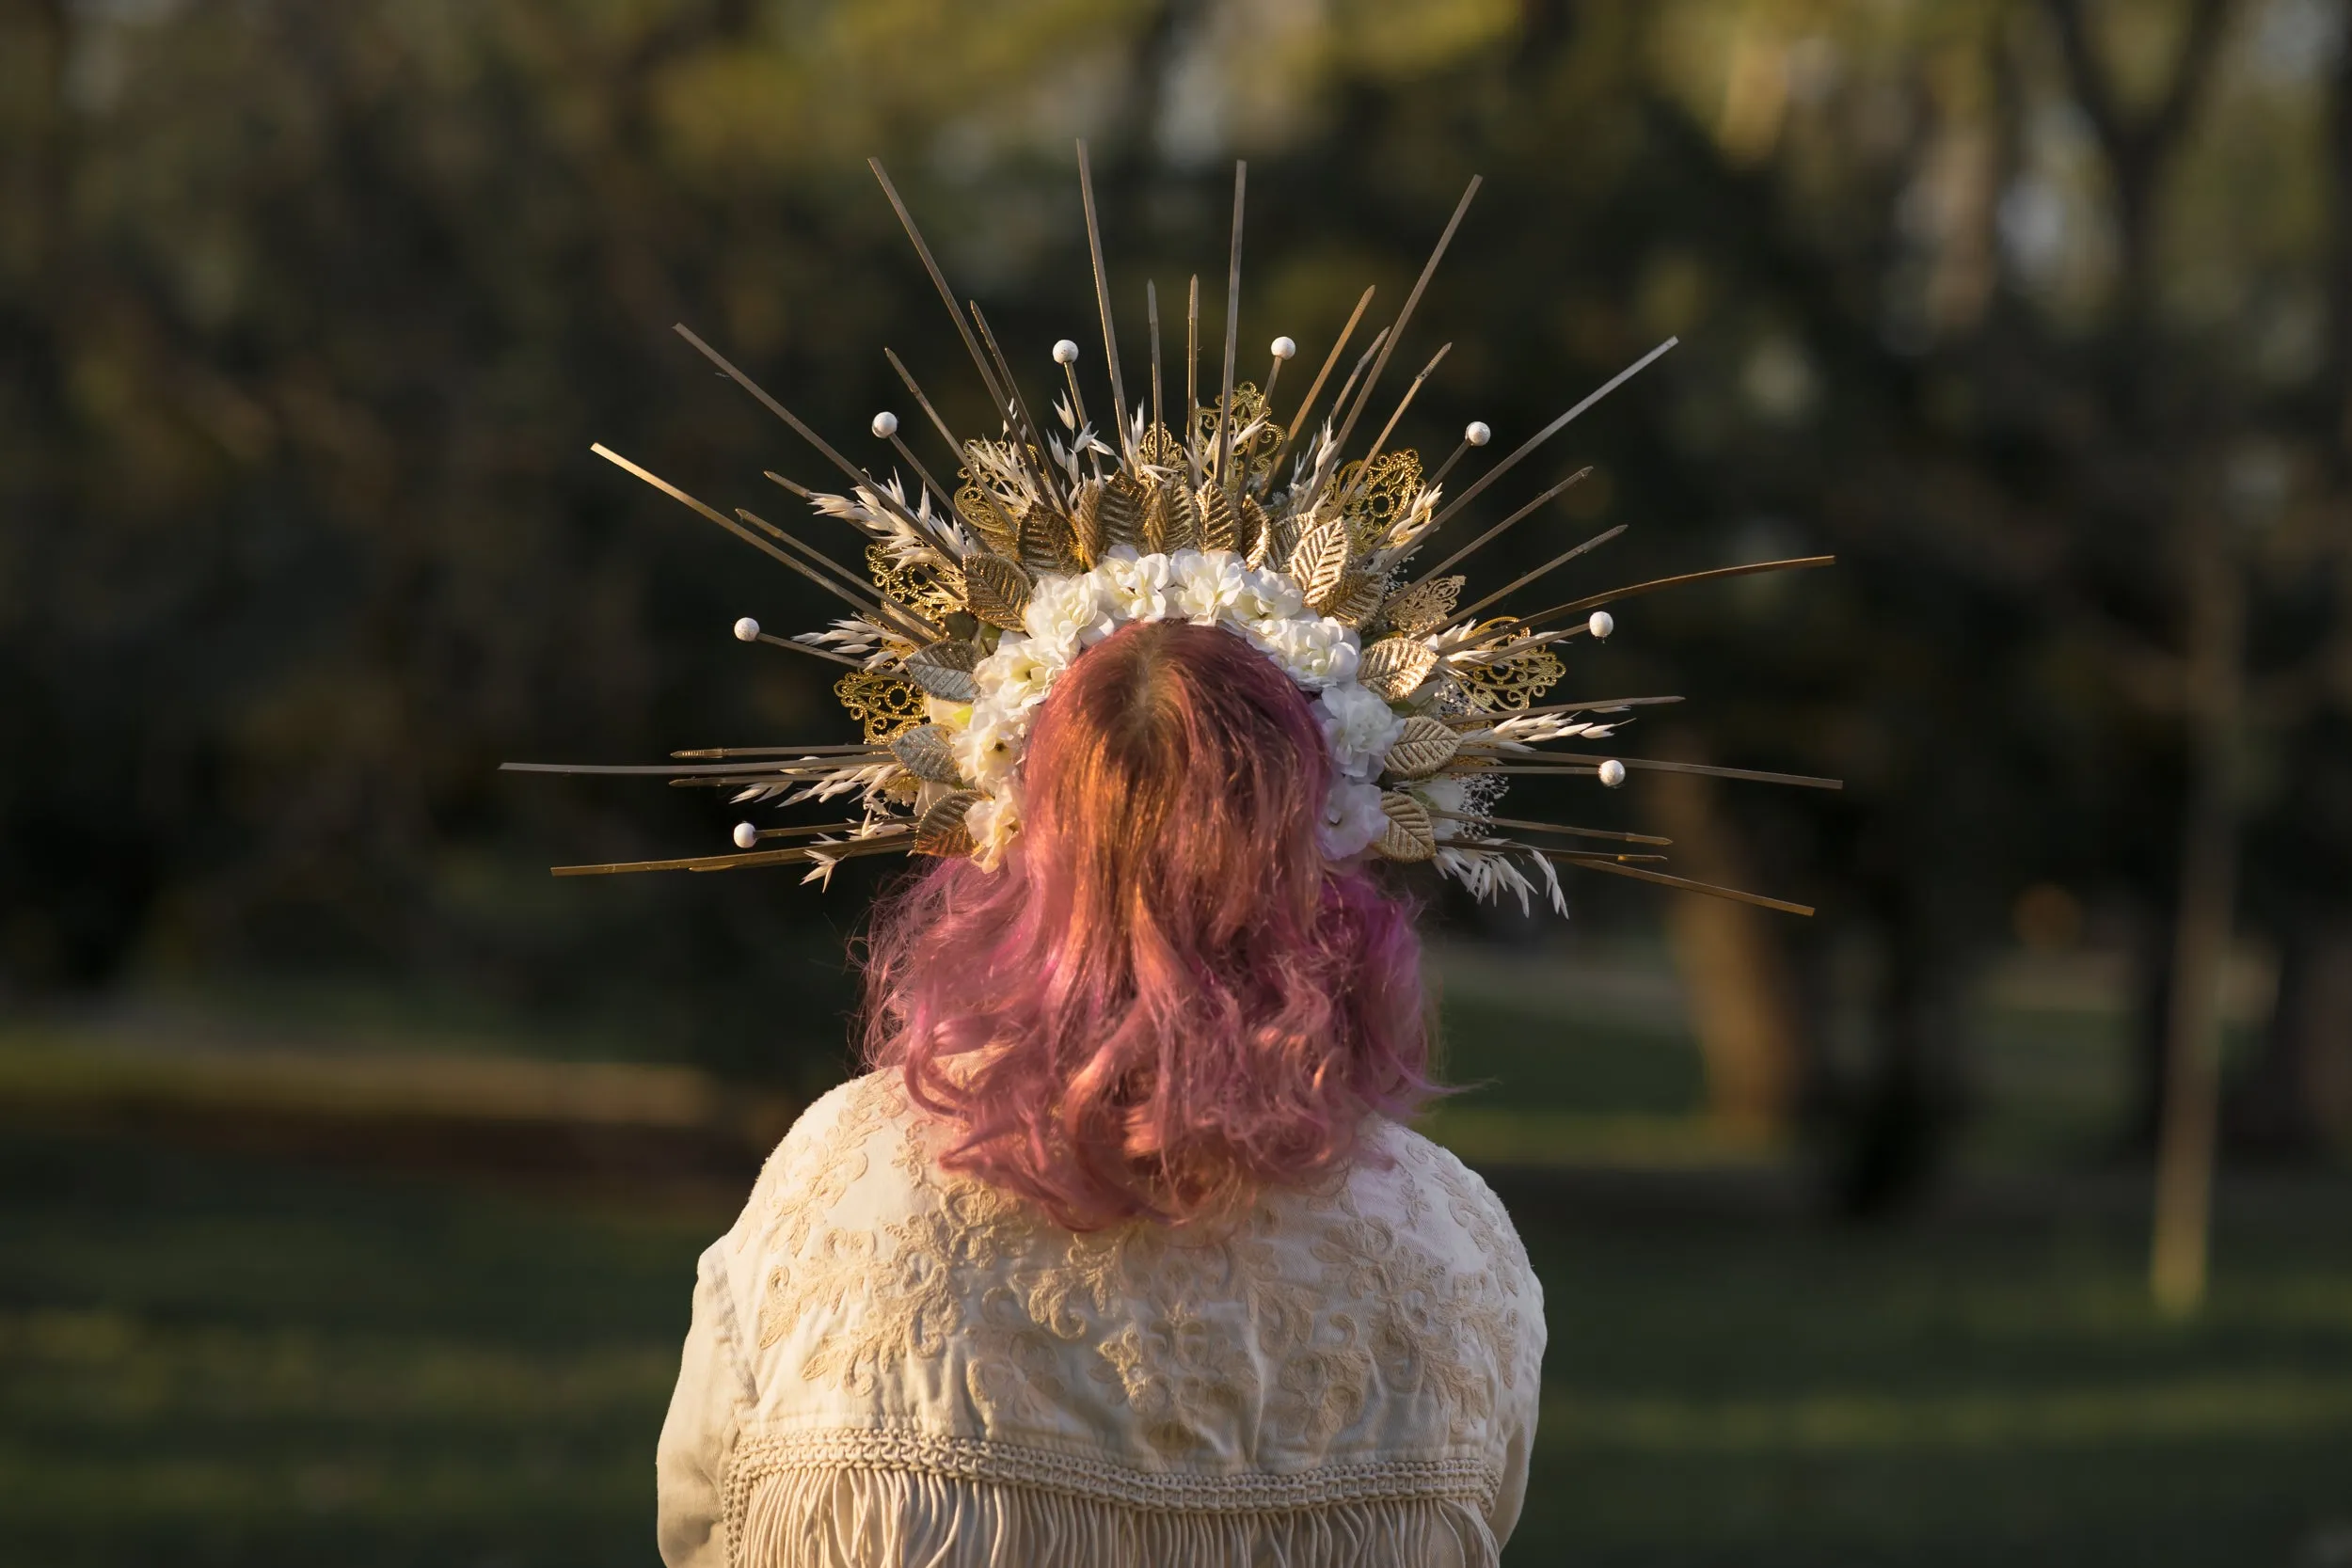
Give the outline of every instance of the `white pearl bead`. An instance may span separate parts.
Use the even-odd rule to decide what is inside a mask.
[[[747,616],[739,619],[734,624],[733,634],[738,640],[747,642],[757,641],[761,631],[760,624],[755,619]]]
[[[749,850],[755,847],[759,839],[758,830],[753,823],[746,821],[736,824],[732,832],[732,840],[739,848]]]
[[[1056,362],[1066,366],[1074,363],[1080,356],[1080,347],[1072,340],[1064,339],[1056,342],[1052,351],[1052,356]]]
[[[872,435],[878,438],[887,438],[895,435],[899,427],[898,420],[894,412],[886,410],[876,413],[870,425]]]
[[[1296,346],[1295,341],[1287,336],[1281,336],[1275,339],[1271,345],[1272,356],[1279,360],[1286,361],[1296,355]]]
[[[1475,447],[1483,447],[1490,441],[1492,433],[1490,428],[1485,421],[1472,421],[1465,428],[1464,438],[1469,445]]]
[[[1613,789],[1621,786],[1626,781],[1629,772],[1621,761],[1613,758],[1602,761],[1597,769],[1598,781],[1605,786]]]
[[[1597,610],[1590,616],[1587,625],[1590,635],[1598,640],[1607,640],[1614,630],[1613,617],[1605,611]]]

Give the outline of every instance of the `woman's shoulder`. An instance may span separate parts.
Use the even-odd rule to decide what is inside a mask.
[[[1346,1185],[1357,1208],[1378,1208],[1423,1239],[1423,1243],[1466,1252],[1466,1260],[1490,1272],[1510,1295],[1540,1298],[1540,1289],[1510,1212],[1486,1180],[1450,1149],[1411,1128],[1380,1117],[1369,1121],[1356,1158],[1350,1164]]]
[[[810,1102],[766,1160],[732,1237],[739,1252],[798,1251],[806,1245],[815,1224],[856,1194],[864,1206],[912,1191],[906,1167],[911,1107],[898,1073],[885,1069],[850,1078]]]

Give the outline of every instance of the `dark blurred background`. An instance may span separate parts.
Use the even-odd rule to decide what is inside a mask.
[[[1468,176],[1487,181],[1398,356],[1455,345],[1400,434],[1435,461],[1479,418],[1505,450],[1666,334],[1683,345],[1488,496],[1492,517],[1587,461],[1596,475],[1477,563],[1495,584],[1610,522],[1631,531],[1518,606],[1731,562],[1835,551],[1839,566],[1629,601],[1610,644],[1578,648],[1563,696],[1672,690],[1691,702],[1627,731],[1626,751],[1843,777],[1838,796],[1644,774],[1615,796],[1525,779],[1517,802],[1674,835],[1677,870],[1820,906],[1810,922],[1625,884],[1572,884],[1573,920],[1524,919],[1422,883],[1456,1099],[1428,1123],[1505,1192],[1546,1276],[1554,1344],[1521,1563],[2352,1563],[2352,61],[2344,0],[0,0],[0,1559],[23,1562],[650,1562],[651,1458],[692,1269],[795,1105],[848,1070],[849,944],[878,875],[802,889],[788,872],[551,881],[549,863],[723,849],[735,812],[658,782],[501,777],[500,760],[650,761],[679,746],[854,737],[819,665],[729,639],[734,617],[814,626],[827,601],[587,452],[601,439],[715,502],[799,515],[760,469],[826,484],[823,464],[677,341],[688,322],[864,463],[893,461],[864,428],[885,406],[943,463],[880,352],[893,346],[961,428],[984,414],[962,355],[864,160],[888,162],[956,284],[981,300],[1037,400],[1052,340],[1094,327],[1072,140],[1089,138],[1132,387],[1150,278],[1170,321],[1197,271],[1217,342],[1232,158],[1250,160],[1241,373],[1283,332],[1316,364],[1364,284],[1389,320]],[[2151,1293],[2151,1191],[2164,1149],[2172,1253]]]

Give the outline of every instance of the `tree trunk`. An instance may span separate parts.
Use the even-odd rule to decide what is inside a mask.
[[[2257,1158],[2294,1160],[2320,1155],[2331,1141],[2352,1132],[2352,923],[2334,911],[2303,911],[2283,934],[2277,1001],[2261,1052],[2233,1085],[2225,1102],[2223,1127],[2227,1148]]]
[[[2190,519],[2188,738],[2192,772],[2183,828],[2182,862],[2155,1190],[2150,1283],[2159,1308],[2175,1315],[2196,1311],[2205,1292],[2216,1139],[2220,1035],[2219,990],[2230,938],[2238,868],[2233,769],[2242,675],[2244,586],[2241,570],[2221,535],[2223,521],[2209,515]]]
[[[1793,1108],[1801,1063],[1795,1001],[1788,957],[1767,923],[1781,917],[1726,900],[1699,895],[1677,895],[1667,906],[1667,934],[1691,1000],[1692,1018],[1705,1065],[1709,1117],[1725,1134],[1745,1141],[1768,1141],[1786,1131]],[[1674,839],[1677,871],[1700,880],[1735,888],[1753,885],[1752,868],[1734,831],[1714,810],[1713,786],[1702,777],[1664,772],[1648,781],[1654,816],[1663,834]]]

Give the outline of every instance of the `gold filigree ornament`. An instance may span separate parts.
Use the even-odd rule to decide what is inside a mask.
[[[909,680],[871,671],[857,671],[845,675],[834,683],[834,692],[852,719],[860,722],[867,741],[885,741],[902,731],[922,723],[926,718],[923,690]]]
[[[1490,436],[1476,422],[1435,476],[1391,436],[1447,351],[1440,347],[1384,416],[1373,400],[1479,184],[1472,180],[1399,315],[1351,358],[1369,290],[1312,375],[1281,376],[1297,345],[1279,338],[1264,385],[1236,380],[1242,188],[1238,168],[1224,342],[1191,362],[1221,371],[1194,396],[1187,372],[1168,376],[1155,292],[1148,359],[1121,365],[1082,144],[1079,166],[1105,374],[1082,379],[1079,343],[1063,339],[1050,355],[1067,390],[1046,406],[1025,403],[986,319],[956,299],[879,162],[873,167],[946,305],[989,404],[991,434],[955,436],[895,354],[890,362],[945,443],[946,464],[929,467],[886,410],[870,421],[888,482],[818,435],[706,341],[680,325],[684,341],[777,415],[844,477],[835,493],[769,476],[809,501],[823,546],[745,511],[723,513],[601,445],[594,451],[789,568],[784,583],[829,596],[831,625],[798,638],[772,636],[746,615],[735,636],[837,666],[833,688],[862,740],[716,748],[642,767],[508,764],[521,771],[664,774],[783,811],[810,801],[854,803],[855,820],[732,828],[740,853],[557,868],[559,875],[798,863],[820,880],[842,860],[874,853],[968,856],[992,868],[1018,843],[1021,758],[1037,697],[1108,621],[1162,613],[1179,599],[1228,606],[1213,618],[1289,673],[1332,736],[1389,735],[1378,758],[1335,745],[1331,798],[1311,803],[1327,855],[1428,864],[1481,895],[1544,896],[1565,912],[1557,866],[1590,869],[1806,913],[1803,906],[1688,881],[1591,844],[1595,838],[1662,844],[1643,834],[1496,817],[1495,806],[1516,774],[1587,775],[1613,788],[1631,769],[1661,768],[1830,788],[1828,780],[1590,753],[1653,697],[1542,705],[1563,676],[1573,636],[1608,637],[1615,626],[1604,605],[1691,580],[1828,564],[1828,556],[1756,562],[1631,585],[1536,611],[1477,622],[1478,613],[1613,536],[1604,534],[1457,612],[1465,578],[1451,568],[1559,495],[1565,481],[1467,540],[1460,523],[1433,564],[1420,559],[1459,513],[1576,418],[1674,345],[1661,343],[1440,503],[1438,483]],[[851,534],[865,573],[842,566],[830,534]],[[1173,592],[1138,594],[1136,575],[1148,570]],[[1050,433],[1032,422],[1033,405],[1060,420]],[[1199,342],[1197,290],[1184,337]]]

